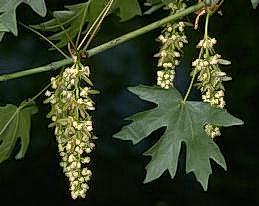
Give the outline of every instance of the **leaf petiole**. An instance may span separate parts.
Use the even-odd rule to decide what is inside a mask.
[[[108,13],[114,1],[115,0],[110,0],[106,6],[104,8],[96,19],[93,24],[89,29],[81,42],[77,48],[78,52],[79,51],[85,42],[89,35],[90,35],[89,39],[83,49],[84,50],[86,50],[91,42],[93,38],[98,30],[101,24]]]
[[[195,69],[193,75],[189,86],[184,98],[183,102],[185,103],[188,97],[189,96],[194,83],[194,81],[196,77],[197,73],[197,69]],[[208,37],[208,33],[209,19],[211,15],[211,14],[209,11],[206,16],[205,29],[204,35],[204,39],[206,39],[207,41]],[[201,48],[198,59],[200,59],[202,54],[203,54],[203,48]],[[207,50],[206,48],[206,52],[207,54]]]

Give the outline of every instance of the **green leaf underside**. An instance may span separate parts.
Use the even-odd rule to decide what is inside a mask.
[[[28,5],[38,14],[43,17],[46,15],[46,10],[47,12],[46,6],[44,0],[1,0],[0,3],[0,40],[1,40],[5,32],[12,32],[16,37],[18,33],[17,28],[16,13],[16,9],[20,4],[24,3]]]
[[[61,11],[57,11],[53,12],[54,18],[41,24],[33,26],[35,28],[44,31],[54,32],[54,34],[49,37],[50,40],[57,41],[57,46],[62,47],[66,45],[69,41],[68,36],[72,39],[74,39],[81,28],[80,25],[88,24],[88,28],[94,22],[102,10],[108,2],[108,0],[89,0],[87,2],[64,7],[68,10]],[[115,0],[115,1],[110,12],[120,17],[121,21],[126,21],[136,16],[137,15],[141,15],[141,10],[139,4],[137,0]]]
[[[241,125],[243,122],[231,115],[225,110],[213,108],[208,104],[201,102],[188,101],[184,103],[181,94],[175,89],[166,90],[156,87],[139,86],[128,89],[133,93],[137,95],[142,99],[157,104],[157,108],[138,113],[128,118],[132,123],[123,127],[121,131],[114,135],[115,138],[126,140],[131,140],[134,145],[138,143],[154,131],[165,126],[166,128],[165,132],[156,144],[143,154],[153,157],[146,167],[147,173],[144,182],[146,183],[154,180],[158,178],[168,169],[172,178],[174,177],[177,169],[178,159],[182,144],[183,142],[186,146],[186,173],[193,172],[198,180],[202,185],[205,191],[207,190],[209,177],[212,172],[210,161],[211,158],[226,170],[226,164],[224,158],[215,142],[205,134],[204,127],[207,124],[211,124],[224,127],[228,127],[234,125]]]
[[[0,117],[1,115],[0,122],[0,163],[1,163],[9,158],[19,138],[21,141],[21,146],[19,151],[14,158],[19,159],[24,157],[30,141],[29,136],[31,124],[31,116],[37,112],[37,108],[34,103],[27,105],[24,108],[23,105],[27,102],[23,102],[19,108],[14,105],[9,104],[3,107],[0,107]]]
[[[259,0],[251,0],[251,2],[253,6],[254,9],[256,9],[257,5],[258,7],[259,1]]]

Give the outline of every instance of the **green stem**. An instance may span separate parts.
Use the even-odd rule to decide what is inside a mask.
[[[39,91],[34,97],[28,99],[28,100],[25,104],[21,104],[18,108],[17,111],[21,111],[20,110],[26,107],[36,100],[37,98],[41,96],[44,91],[48,89],[51,85],[51,83],[49,83],[49,84],[45,86],[41,91],[40,89],[40,93]]]
[[[188,97],[189,96],[194,83],[194,81],[196,77],[197,73],[197,69],[195,69],[193,75],[188,89],[184,98],[183,102],[185,103]],[[209,23],[210,13],[207,13],[206,18],[205,26],[204,39],[207,40],[208,38],[208,29]],[[201,57],[203,53],[204,49],[202,48],[201,48],[198,59],[201,59]],[[206,54],[208,50],[206,48]]]
[[[89,39],[83,49],[84,50],[86,50],[88,47],[90,43],[97,32],[100,26],[110,9],[113,4],[114,0],[110,0],[104,8],[96,19],[93,24],[87,32],[85,36],[79,45],[77,49],[79,52],[80,50],[80,49],[83,45],[87,38],[89,37]]]
[[[160,20],[143,27],[139,29],[122,36],[117,38],[113,40],[96,47],[87,51],[88,57],[94,56],[94,55],[104,51],[108,49],[112,48],[118,45],[134,38],[143,34],[147,33],[164,25],[170,22],[174,21],[187,15],[203,8],[206,5],[202,2],[201,2],[182,11],[175,13],[177,14],[171,15]]]
[[[208,38],[208,31],[209,23],[210,13],[207,13],[206,17],[205,28],[204,38],[207,40]]]
[[[51,83],[50,83],[47,85],[39,92],[33,97],[28,100],[28,104],[29,104],[34,101],[39,97],[41,96],[41,94],[51,86]]]
[[[166,17],[160,20],[143,27],[127,34],[115,39],[96,47],[87,51],[86,50],[87,56],[88,58],[93,56],[104,51],[114,47],[129,40],[146,33],[158,28],[168,23],[176,20],[192,13],[199,10],[205,6],[205,3],[201,2],[197,4],[192,6],[191,6],[184,10],[176,13],[176,14]],[[68,65],[72,63],[72,59],[62,59],[64,60],[57,61],[47,65],[36,68],[9,74],[4,74],[0,76],[0,82],[21,77],[30,75],[42,72],[59,69],[60,67]]]
[[[192,87],[194,83],[194,81],[196,77],[197,73],[197,69],[195,69],[193,75],[189,86],[183,101],[185,103],[191,91]]]
[[[195,77],[196,79],[197,72],[197,68],[195,68],[192,78],[187,91],[183,101],[185,103],[190,93],[194,83]],[[204,49],[202,47],[201,50],[200,50],[198,59],[201,59],[201,57],[203,53]]]
[[[61,68],[63,66],[64,66],[68,65],[72,63],[72,59],[65,59],[58,61],[50,63],[50,64],[43,66],[32,69],[16,72],[8,74],[4,74],[0,76],[0,82],[8,80],[22,77],[26,76],[43,72],[54,70]]]

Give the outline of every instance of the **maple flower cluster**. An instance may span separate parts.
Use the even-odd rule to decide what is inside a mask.
[[[173,81],[175,77],[175,67],[180,64],[180,59],[183,51],[184,44],[188,43],[187,38],[184,32],[185,24],[184,22],[178,22],[174,23],[169,23],[165,25],[160,36],[159,35],[158,40],[161,44],[161,48],[158,54],[155,55],[155,57],[159,57],[158,63],[157,80],[157,85],[165,89],[168,89],[173,86]],[[182,0],[178,0],[173,3],[169,3],[167,7],[171,12],[172,15],[177,12],[186,8],[186,4]]]
[[[78,62],[61,72],[58,76],[51,78],[51,84],[53,91],[46,91],[47,98],[45,102],[51,104],[52,108],[48,116],[53,120],[49,127],[55,127],[55,133],[58,144],[58,148],[61,159],[60,165],[63,169],[64,174],[68,177],[70,184],[70,189],[72,198],[75,199],[79,197],[85,198],[87,190],[89,189],[88,183],[92,175],[91,170],[87,167],[90,162],[90,158],[89,155],[95,146],[93,142],[94,137],[92,133],[93,130],[92,119],[88,112],[94,110],[95,110],[94,104],[89,95],[97,93],[96,91],[91,89],[92,84],[89,78],[90,72],[88,66],[84,66]]]
[[[197,80],[199,81],[197,85],[200,90],[202,94],[202,101],[209,103],[213,107],[219,108],[223,109],[225,107],[224,92],[225,91],[224,86],[222,82],[232,80],[226,73],[221,71],[220,65],[227,65],[231,63],[226,60],[221,59],[221,55],[215,53],[214,47],[217,42],[215,38],[208,37],[198,42],[197,48],[201,48],[201,58],[197,59],[193,61],[192,65],[194,69],[191,75],[194,75],[194,73],[198,74]],[[217,126],[207,124],[205,128],[206,133],[212,138],[214,138],[221,135],[220,130]]]

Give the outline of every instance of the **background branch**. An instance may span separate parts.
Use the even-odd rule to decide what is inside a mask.
[[[108,42],[96,47],[86,51],[87,57],[89,58],[97,54],[114,47],[127,41],[151,31],[160,27],[168,23],[176,20],[185,16],[189,15],[189,14],[199,10],[205,6],[205,3],[201,2],[197,4],[192,6],[191,6],[186,9],[175,14],[164,18],[148,25],[129,33]],[[68,65],[72,63],[72,59],[65,59],[54,62],[53,62],[47,65],[35,68],[17,72],[8,74],[4,74],[0,76],[0,82],[4,81],[34,74],[58,69],[64,66]]]

